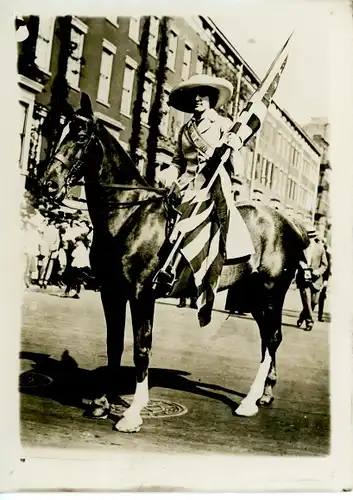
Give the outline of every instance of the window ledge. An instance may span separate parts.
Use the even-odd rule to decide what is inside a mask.
[[[112,25],[117,28],[119,28],[119,24],[116,22],[115,22],[108,18],[105,19]]]
[[[125,129],[124,125],[120,122],[104,114],[99,112],[95,112],[94,114],[96,118],[100,119],[106,123],[107,124],[119,131],[124,130],[126,130]]]
[[[110,108],[110,105],[108,101],[105,101],[102,99],[97,98],[96,101],[98,103],[108,108]]]
[[[69,83],[68,81],[68,86],[71,87],[69,88],[78,92],[82,92],[81,91],[80,87],[74,85]]]
[[[129,39],[131,40],[138,45],[140,44],[140,41],[135,39],[133,36],[129,35]]]
[[[132,119],[132,115],[123,111],[120,111],[120,114],[127,118]]]
[[[48,70],[50,69],[45,69],[38,66],[38,68],[45,76],[50,77],[52,76],[52,72],[50,71]]]
[[[41,93],[45,86],[25,76],[20,74],[19,77],[18,83],[22,86],[28,88],[37,93]]]

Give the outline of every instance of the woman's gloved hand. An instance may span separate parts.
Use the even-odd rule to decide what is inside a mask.
[[[157,179],[162,185],[166,187],[170,187],[177,181],[178,175],[179,172],[177,167],[175,165],[171,165],[158,173]]]
[[[237,151],[241,148],[242,144],[242,142],[239,136],[234,133],[230,132],[229,132],[225,134],[222,142],[230,147],[235,151]]]

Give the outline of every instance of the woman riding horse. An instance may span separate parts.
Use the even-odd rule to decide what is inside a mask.
[[[177,143],[177,149],[170,166],[160,173],[159,180],[165,185],[171,187],[175,184],[181,196],[191,200],[193,193],[196,197],[204,186],[206,179],[205,173],[207,162],[212,156],[216,147],[226,143],[232,149],[225,172],[230,178],[230,171],[237,172],[237,153],[241,146],[241,140],[236,134],[229,132],[233,123],[228,119],[218,114],[216,110],[227,103],[232,96],[233,88],[232,84],[225,79],[206,75],[195,75],[173,88],[170,94],[169,104],[180,111],[192,113],[192,117],[180,130]],[[237,227],[238,218],[230,216],[230,225],[226,224],[228,210],[232,213],[237,210],[233,200],[232,185],[229,177],[223,184],[222,195],[220,198],[218,189],[211,189],[210,194],[215,203],[218,218],[225,245],[225,253],[228,260],[234,259],[254,253],[254,249],[249,233],[245,231],[243,222],[240,218],[241,227]]]
[[[84,179],[88,209],[94,230],[90,256],[92,270],[101,284],[101,295],[107,327],[107,346],[108,370],[111,382],[117,383],[124,344],[124,335],[127,300],[130,304],[134,341],[134,361],[136,369],[136,389],[132,403],[115,427],[118,431],[131,432],[138,431],[142,424],[141,411],[148,402],[148,370],[152,341],[152,331],[156,296],[153,292],[153,279],[161,264],[161,250],[164,246],[168,221],[168,199],[165,193],[148,185],[118,141],[109,133],[102,122],[95,120],[89,97],[84,93],[81,98],[81,109],[73,115],[63,137],[50,161],[42,183],[46,193],[57,200],[63,199],[68,187]],[[249,393],[236,410],[236,414],[249,416],[257,413],[259,405],[269,405],[273,400],[273,387],[276,382],[276,351],[282,340],[281,319],[284,298],[308,243],[306,232],[295,226],[280,212],[267,207],[259,207],[249,204],[238,207],[251,235],[255,250],[257,273],[252,273],[247,263],[225,266],[222,271],[218,291],[228,289],[242,277],[252,289],[250,309],[259,326],[261,338],[261,362],[258,373]],[[109,412],[111,397],[117,394],[114,386],[110,393],[96,399],[89,410],[91,417],[104,418]],[[186,296],[191,296],[190,283],[186,283]]]

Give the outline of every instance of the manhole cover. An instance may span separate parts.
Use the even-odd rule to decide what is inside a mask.
[[[141,418],[164,418],[175,417],[184,415],[188,411],[186,407],[180,404],[173,401],[167,400],[157,399],[151,398],[146,408],[141,411]],[[126,406],[122,403],[123,404],[112,404],[110,412],[114,415],[121,417],[126,410]],[[134,396],[124,397],[124,401],[131,405]]]
[[[24,372],[20,374],[19,381],[19,389],[29,389],[33,388],[44,387],[49,385],[54,381],[50,377],[36,372],[31,371],[29,372]]]

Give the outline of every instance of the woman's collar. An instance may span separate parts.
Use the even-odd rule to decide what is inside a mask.
[[[214,122],[216,121],[219,115],[218,114],[213,108],[210,108],[203,113],[200,119],[201,120],[196,120],[199,122],[205,119],[208,120],[213,123]],[[193,118],[196,122],[195,116]]]

